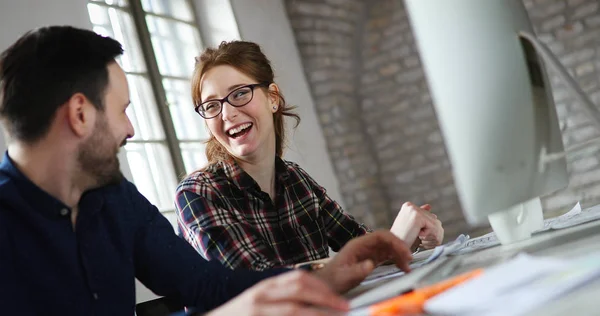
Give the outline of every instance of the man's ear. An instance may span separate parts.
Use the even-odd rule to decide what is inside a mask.
[[[66,102],[67,110],[67,120],[70,127],[74,134],[80,137],[85,137],[90,134],[93,130],[96,117],[96,110],[93,104],[81,93],[76,93]]]

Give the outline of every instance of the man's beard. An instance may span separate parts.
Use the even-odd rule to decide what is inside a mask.
[[[118,158],[117,156],[119,147],[115,145],[112,135],[109,130],[107,121],[104,116],[98,116],[95,125],[93,134],[89,140],[80,146],[78,156],[78,160],[83,172],[89,176],[95,181],[94,186],[99,187],[101,186],[120,183],[124,177],[121,172]],[[125,145],[125,139],[121,145]]]

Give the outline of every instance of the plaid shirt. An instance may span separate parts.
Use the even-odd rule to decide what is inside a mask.
[[[234,162],[222,162],[211,165],[204,170],[193,173],[178,186],[176,197],[176,205],[180,233],[194,248],[208,260],[217,259],[230,268],[248,268],[256,270],[263,270],[274,267],[285,266],[328,257],[329,246],[336,252],[348,241],[369,231],[364,225],[358,223],[327,195],[325,189],[317,184],[307,173],[296,164],[276,158],[276,195],[274,204],[267,193],[263,192],[253,178],[244,171]]]

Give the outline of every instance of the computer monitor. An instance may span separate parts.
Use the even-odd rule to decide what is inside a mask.
[[[569,183],[564,155],[552,161],[545,159],[548,153],[563,153],[564,149],[549,80],[544,61],[536,51],[536,44],[520,34],[534,34],[522,0],[405,0],[407,9],[452,167],[458,194],[467,222],[476,225],[486,223],[489,214],[509,209],[516,205],[563,188]]]

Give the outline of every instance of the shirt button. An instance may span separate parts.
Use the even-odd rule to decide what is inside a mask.
[[[65,208],[64,208],[60,210],[60,214],[61,216],[65,216],[69,214],[69,210]]]
[[[97,293],[93,293],[93,296],[94,300],[98,300],[98,294]]]

